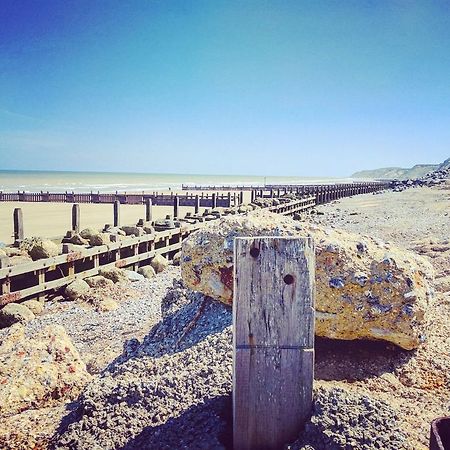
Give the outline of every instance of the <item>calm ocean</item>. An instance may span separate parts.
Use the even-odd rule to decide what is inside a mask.
[[[6,171],[0,170],[0,191],[7,192],[21,191],[36,192],[44,191],[55,192],[73,191],[78,192],[88,192],[92,191],[109,192],[122,191],[131,192],[148,192],[166,190],[179,190],[183,184],[209,184],[234,186],[239,185],[288,184],[323,183],[341,181],[346,181],[350,179],[324,178],[244,176],[218,175],[157,174],[131,173],[82,172],[32,171]]]

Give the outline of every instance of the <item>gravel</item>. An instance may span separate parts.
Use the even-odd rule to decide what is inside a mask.
[[[99,378],[89,384],[75,405],[75,410],[67,419],[54,443],[54,449],[125,449],[129,450],[148,449],[220,449],[231,448],[232,441],[231,420],[231,392],[232,354],[231,308],[185,289],[180,281],[174,280],[173,285],[161,303],[162,319],[141,342],[134,339],[126,342],[122,355],[109,365]],[[384,402],[375,400],[368,395],[351,394],[342,389],[319,388],[315,396],[313,416],[306,426],[303,435],[289,447],[293,450],[344,450],[349,449],[372,450],[380,449],[397,450],[407,449],[405,434],[399,428],[398,418],[394,409]],[[195,326],[188,327],[197,318]]]
[[[425,187],[420,187],[400,192],[387,191],[375,194],[367,194],[341,199],[335,202],[319,206],[317,210],[318,214],[312,216],[313,222],[334,227],[357,233],[366,234],[410,248],[414,246],[415,242],[431,237],[440,240],[449,239],[449,219],[450,215],[449,200],[449,190]]]
[[[114,285],[110,293],[112,298],[119,303],[119,308],[113,311],[99,313],[87,305],[76,301],[46,301],[44,313],[26,324],[26,333],[31,338],[38,331],[47,325],[63,325],[88,367],[90,373],[99,373],[113,359],[122,352],[123,343],[132,337],[142,338],[150,327],[159,322],[161,318],[161,301],[168,289],[173,286],[173,280],[180,277],[180,269],[176,267],[170,267],[153,279],[135,282],[124,285]],[[7,330],[0,330],[0,340]]]
[[[231,310],[223,305],[184,289],[180,282],[175,281],[173,287],[164,298],[161,307],[163,317],[161,322],[153,328],[141,343],[135,339],[128,341],[124,346],[124,353],[108,366],[101,376],[89,384],[74,407],[75,411],[66,419],[65,430],[55,440],[54,447],[58,449],[183,449],[223,449],[230,440],[230,422],[227,418],[231,409],[232,337],[231,328]],[[192,329],[187,328],[200,310],[201,314]]]
[[[401,430],[397,412],[385,402],[375,400],[366,395],[351,394],[342,389],[337,388],[327,389],[321,388],[315,393],[315,397],[312,417],[307,423],[301,438],[289,447],[290,450],[345,450],[349,449],[368,450],[402,450],[411,449],[406,442],[406,434]]]

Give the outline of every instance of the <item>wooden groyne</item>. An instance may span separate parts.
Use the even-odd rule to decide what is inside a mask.
[[[354,189],[356,193],[373,192],[381,186],[384,189],[391,186],[391,181],[387,180],[382,181],[359,182],[345,183],[308,184],[276,184],[254,185],[200,185],[182,184],[182,190],[189,191],[259,191],[267,192],[280,190],[284,193],[292,193],[313,192],[320,189],[335,190],[350,189]]]
[[[287,194],[306,195],[316,195],[317,205],[344,197],[379,191],[391,187],[391,181],[380,181],[378,182],[363,182],[305,185],[276,185],[254,186],[210,186],[202,185],[196,186],[182,185],[182,190],[210,191],[197,194],[187,192],[183,194],[167,193],[112,193],[80,193],[68,192],[62,193],[40,192],[16,192],[12,193],[0,192],[0,202],[40,202],[113,204],[117,202],[124,204],[144,204],[150,200],[153,205],[160,206],[171,206],[177,201],[179,206],[215,208],[220,207],[227,208],[240,205],[244,202],[244,191],[251,191],[251,201],[258,197],[269,198],[278,198]],[[220,191],[228,191],[226,194]]]
[[[82,193],[66,192],[62,193],[42,192],[30,192],[21,191],[16,192],[0,192],[0,202],[43,202],[66,203],[82,203],[105,204],[112,204],[117,201],[123,204],[144,204],[150,199],[153,205],[162,206],[172,206],[176,197],[180,206],[194,206],[198,201],[200,207],[230,207],[238,205],[239,197],[237,193],[232,194],[214,193],[202,193],[198,195],[190,193],[181,194],[152,192],[154,193],[100,193]]]
[[[194,215],[188,213],[179,227],[138,237],[133,237],[120,241],[79,251],[72,251],[66,246],[67,254],[14,266],[8,266],[8,261],[0,258],[0,306],[65,286],[77,278],[84,278],[98,274],[99,270],[104,267],[134,267],[149,262],[155,255],[161,254],[171,259],[175,253],[181,249],[182,240],[199,227],[203,221],[218,218],[221,214],[203,216],[199,216],[199,206],[221,207],[221,200],[227,200],[226,207],[234,201],[237,206],[243,204],[243,193],[221,195],[214,193],[207,196],[186,196],[170,195],[166,205],[173,205],[175,218],[179,218],[179,206],[184,204],[182,199],[193,199]],[[264,188],[252,191],[251,200],[257,203],[265,198],[279,198],[279,204],[267,207],[270,211],[285,215],[293,215],[330,201],[353,195],[378,191],[389,187],[387,183],[360,183],[355,184],[320,185],[314,186],[299,186],[287,191],[283,188],[269,189]],[[20,211],[14,211],[14,236],[17,245],[24,237],[23,230],[23,219]],[[114,225],[119,226],[119,207],[121,203],[116,194],[107,194],[114,205]],[[151,222],[153,197],[142,199],[146,206],[145,219]],[[75,204],[72,211],[72,228],[75,232],[79,227],[79,209]],[[249,211],[240,207],[235,210],[225,210],[223,214],[234,214]],[[289,193],[296,194],[286,198]],[[51,201],[52,197],[48,197],[47,201]],[[24,197],[21,201],[27,201]],[[205,204],[207,200],[211,203]]]
[[[37,296],[47,291],[60,289],[78,278],[84,278],[98,274],[101,268],[116,267],[129,267],[136,268],[141,264],[147,264],[155,256],[159,254],[171,259],[181,248],[182,241],[191,233],[199,228],[204,220],[213,220],[219,217],[187,215],[180,227],[162,231],[138,237],[132,237],[105,245],[70,252],[70,246],[63,246],[64,254],[15,266],[8,266],[7,258],[0,258],[0,306],[32,296]],[[276,206],[268,207],[270,211],[286,215],[292,215],[311,208],[315,206],[315,197],[311,196],[291,201],[283,202]],[[19,224],[21,231],[24,226]],[[19,238],[23,239],[23,232]]]

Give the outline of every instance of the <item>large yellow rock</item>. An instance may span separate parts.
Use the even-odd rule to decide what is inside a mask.
[[[79,354],[62,326],[49,326],[31,338],[25,335],[25,330],[22,325],[17,324],[12,327],[2,341],[0,348],[0,417],[9,416],[30,409],[35,409],[43,407],[54,406],[77,396],[86,383],[91,379]]]
[[[372,339],[389,341],[407,349],[417,348],[424,338],[425,315],[431,293],[429,282],[432,278],[432,269],[428,261],[416,254],[368,236],[362,236],[340,230],[327,228],[296,222],[289,218],[263,211],[259,211],[243,216],[230,216],[209,223],[183,241],[181,263],[183,280],[192,289],[228,304],[233,302],[233,241],[236,236],[313,236],[316,248],[316,335],[337,339]]]

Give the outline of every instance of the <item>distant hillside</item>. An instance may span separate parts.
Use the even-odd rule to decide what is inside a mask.
[[[442,163],[441,163],[437,169],[437,170],[441,170],[450,169],[450,158],[448,158]]]
[[[434,165],[430,164],[419,164],[409,168],[392,167],[369,170],[358,171],[351,176],[354,178],[365,178],[388,179],[412,179],[419,178],[439,168],[441,166],[437,164]],[[450,165],[450,158],[445,161],[441,165],[445,164]]]

